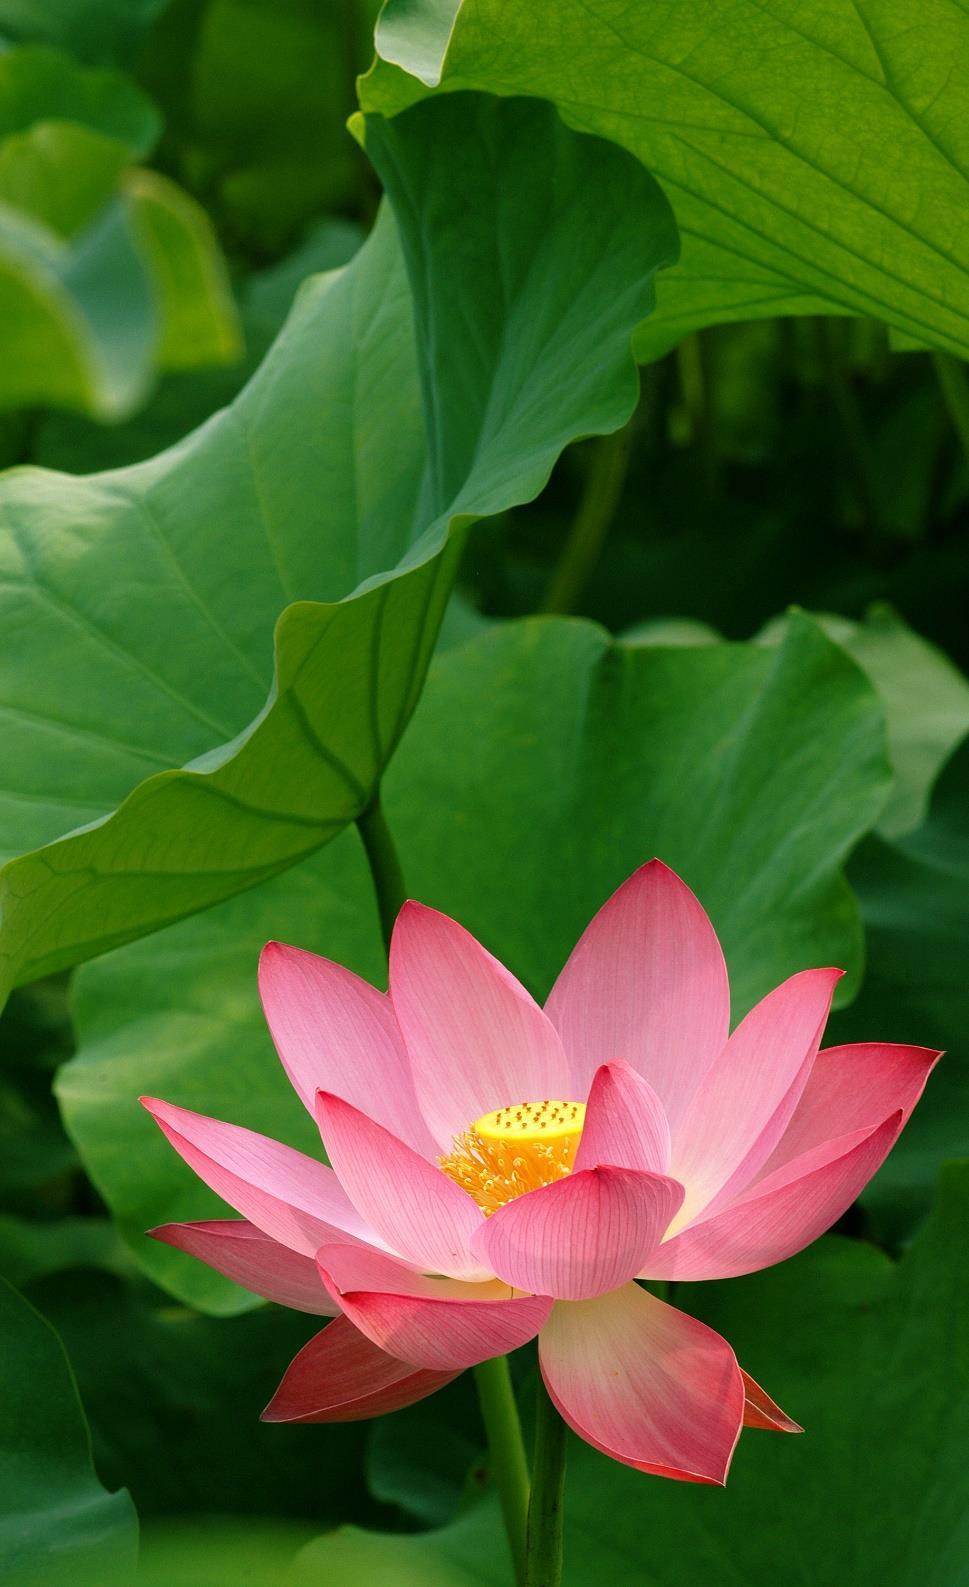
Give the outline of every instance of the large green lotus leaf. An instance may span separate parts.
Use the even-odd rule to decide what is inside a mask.
[[[874,1247],[832,1236],[778,1268],[731,1283],[677,1287],[675,1302],[694,1310],[729,1339],[746,1366],[807,1429],[801,1438],[747,1431],[741,1440],[725,1492],[645,1477],[571,1439],[568,1456],[565,1587],[727,1587],[770,1587],[782,1580],[810,1587],[964,1587],[969,1580],[969,1515],[966,1480],[969,1441],[969,1268],[963,1256],[969,1212],[969,1170],[964,1163],[946,1170],[934,1216],[917,1243],[897,1267]],[[294,1586],[331,1580],[355,1587],[507,1587],[510,1574],[495,1506],[482,1506],[437,1532],[401,1538],[344,1528],[307,1546],[288,1581]]]
[[[969,354],[969,18],[959,0],[832,0],[810,8],[791,0],[681,0],[677,5],[629,4],[629,0],[388,0],[377,31],[378,53],[411,75],[382,64],[364,85],[364,107],[388,110],[435,86],[535,94],[555,101],[572,124],[613,139],[638,155],[660,180],[671,199],[683,239],[682,261],[664,282],[660,310],[637,341],[642,358],[655,357],[693,327],[724,321],[796,313],[857,313],[879,319],[919,340]]]
[[[794,614],[779,650],[748,644],[642,646],[613,643],[593,624],[532,619],[498,628],[440,660],[431,690],[385,788],[388,814],[404,853],[407,882],[414,895],[455,915],[509,962],[535,993],[543,996],[592,912],[634,868],[655,853],[678,871],[700,896],[717,926],[729,964],[735,1021],[778,980],[810,964],[837,963],[849,971],[844,994],[851,996],[860,970],[861,932],[856,901],[839,873],[844,857],[878,816],[888,783],[882,712],[873,690],[852,661],[804,614]]]
[[[137,1545],[137,1520],[127,1491],[106,1492],[92,1466],[90,1440],[74,1377],[61,1341],[48,1322],[4,1280],[0,1279],[0,1495],[0,1577],[15,1587],[94,1587],[95,1583],[119,1583],[133,1580]]]
[[[712,643],[698,648],[626,647],[587,622],[533,619],[500,627],[436,659],[424,699],[384,785],[410,892],[460,919],[543,996],[585,924],[609,892],[649,855],[660,854],[699,892],[721,933],[731,972],[735,1018],[782,977],[802,967],[835,962],[857,974],[861,943],[857,907],[838,870],[846,852],[875,820],[888,782],[882,718],[875,694],[855,665],[807,619],[799,617],[780,648]],[[81,1051],[58,1075],[63,1117],[89,1171],[137,1256],[159,1282],[203,1309],[232,1310],[248,1302],[240,1291],[190,1258],[143,1238],[142,1230],[160,1222],[215,1215],[220,1205],[173,1152],[135,1099],[145,1091],[259,1129],[312,1153],[320,1150],[317,1130],[289,1087],[264,1028],[255,988],[257,952],[268,937],[283,938],[335,957],[376,982],[385,972],[370,881],[356,834],[346,833],[321,856],[241,898],[83,970],[75,994]]]
[[[459,546],[450,528],[537,494],[562,448],[578,434],[616,429],[635,405],[637,384],[628,336],[653,301],[652,273],[676,248],[669,210],[653,180],[624,152],[567,130],[549,105],[460,95],[369,126],[365,135],[398,210],[416,317],[390,215],[346,269],[308,287],[265,364],[235,403],[173,449],[142,465],[79,480],[31,469],[11,471],[1,487],[0,510],[10,530],[0,555],[7,619],[4,838],[9,853],[36,848],[6,869],[2,892],[5,978],[25,980],[89,956],[227,897],[307,855],[363,810],[417,700]],[[82,820],[93,823],[54,844],[49,840]]]
[[[965,741],[941,773],[924,826],[894,842],[871,836],[853,856],[849,873],[860,899],[866,931],[867,969],[859,1000],[835,1020],[840,1040],[862,1040],[866,1031],[942,1049],[946,1051],[905,1134],[865,1193],[865,1201],[881,1229],[896,1239],[908,1233],[929,1208],[939,1162],[969,1153],[969,985],[966,978],[969,949],[969,740]]]

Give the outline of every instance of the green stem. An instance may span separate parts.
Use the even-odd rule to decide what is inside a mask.
[[[357,825],[366,853],[375,891],[384,943],[388,950],[395,920],[406,898],[403,873],[393,838],[383,814],[378,791],[367,808],[357,818]]]
[[[709,500],[715,497],[719,488],[719,469],[716,430],[716,420],[712,397],[712,370],[710,333],[692,332],[678,344],[675,355],[682,403],[689,421],[692,441],[698,452],[701,477],[704,491]]]
[[[844,325],[835,317],[822,317],[819,322],[820,350],[829,394],[843,452],[853,481],[854,491],[868,535],[874,544],[882,527],[882,514],[876,470],[870,451],[863,415],[846,358]]]
[[[566,1429],[539,1376],[536,1411],[535,1447],[531,1495],[528,1513],[524,1587],[560,1587],[562,1577],[563,1547],[562,1543],[566,1454]]]
[[[626,479],[631,449],[631,423],[624,428],[595,442],[590,466],[580,501],[540,609],[545,613],[564,614],[573,611],[598,560]]]
[[[489,1447],[491,1469],[498,1493],[518,1584],[523,1580],[529,1489],[529,1476],[517,1407],[505,1356],[482,1362],[474,1368],[479,1399]],[[378,793],[356,821],[369,863],[385,944],[389,946],[394,923],[405,898],[403,874],[397,851],[379,801]]]
[[[959,438],[968,465],[969,463],[969,385],[963,363],[953,355],[936,350],[932,355],[932,360],[948,413]]]
[[[529,1498],[529,1477],[518,1412],[506,1357],[498,1357],[480,1363],[473,1370],[488,1442],[491,1473],[497,1488],[506,1532],[514,1564],[516,1583],[524,1582],[526,1532]]]

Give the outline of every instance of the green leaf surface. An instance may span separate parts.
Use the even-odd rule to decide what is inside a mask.
[[[131,162],[150,153],[161,127],[157,110],[129,80],[114,70],[86,69],[53,50],[27,46],[0,53],[0,410],[56,405],[105,419],[123,417],[144,398],[159,367],[192,367],[231,360],[239,353],[236,317],[214,233],[197,203],[156,173],[130,171]]]
[[[0,321],[3,355],[0,365],[0,409],[30,408],[49,403],[114,418],[130,410],[144,391],[153,371],[152,352],[158,331],[155,310],[126,207],[116,200],[70,245],[15,211],[0,210]]]
[[[173,182],[155,172],[141,169],[129,172],[123,184],[149,274],[163,332],[155,354],[161,367],[169,371],[192,369],[201,365],[233,363],[242,352],[235,307],[226,273],[221,260],[214,230],[204,210]]]
[[[963,1259],[965,1223],[969,1213],[969,1168],[964,1163],[945,1171],[938,1206],[920,1240],[897,1267],[873,1247],[831,1236],[779,1267],[729,1284],[678,1286],[675,1297],[728,1337],[744,1363],[807,1429],[802,1438],[747,1431],[742,1437],[725,1492],[645,1477],[571,1439],[566,1497],[566,1587],[628,1587],[768,1587],[787,1579],[809,1587],[886,1587],[963,1587],[968,1580],[969,1517],[966,1474],[969,1431],[969,1268]],[[345,1528],[306,1547],[291,1578],[293,1585],[333,1579],[349,1587],[506,1587],[510,1579],[495,1507],[483,1506],[435,1533],[397,1538]]]
[[[848,872],[861,902],[866,931],[867,969],[859,1000],[835,1021],[840,1040],[857,1040],[876,1023],[880,1034],[890,1031],[893,1039],[933,1046],[945,1052],[904,1135],[863,1196],[880,1229],[894,1239],[908,1234],[930,1207],[938,1164],[945,1159],[969,1154],[969,991],[966,970],[969,947],[969,739],[952,756],[936,785],[927,819],[921,828],[892,842],[872,836],[859,849]]]
[[[683,0],[675,5],[629,5],[627,0],[463,0],[388,0],[376,36],[382,63],[363,85],[364,107],[389,111],[436,85],[542,96],[556,102],[571,124],[613,139],[639,156],[667,190],[684,240],[681,263],[664,281],[659,312],[636,341],[641,358],[654,358],[696,326],[780,314],[843,313],[868,315],[929,344],[969,354],[969,19],[959,0],[837,0],[807,9],[789,0]]]
[[[138,1523],[127,1492],[107,1493],[94,1473],[87,1427],[68,1359],[58,1336],[37,1311],[4,1280],[0,1279],[0,1492],[0,1576],[17,1587],[94,1587],[94,1583],[130,1580],[134,1574]]]
[[[0,52],[0,149],[9,137],[29,131],[31,127],[48,122],[77,125],[123,146],[131,158],[145,157],[153,148],[160,130],[159,112],[129,78],[114,70],[83,68],[56,50],[34,46],[25,46]]]
[[[623,646],[589,623],[541,618],[498,627],[436,659],[421,706],[384,783],[384,804],[401,852],[409,893],[456,916],[543,997],[582,929],[610,890],[654,853],[669,861],[700,894],[722,936],[731,974],[735,1019],[785,975],[809,966],[837,962],[857,978],[861,945],[857,907],[838,870],[846,852],[877,817],[887,782],[881,713],[874,692],[852,661],[801,615],[780,648],[708,643],[696,648]],[[379,983],[385,969],[370,881],[356,834],[348,833],[309,863],[225,906],[115,954],[81,972],[75,1000],[81,1051],[59,1074],[58,1094],[67,1128],[138,1259],[167,1289],[205,1309],[232,1311],[252,1300],[191,1258],[143,1239],[142,1231],[159,1222],[216,1215],[221,1204],[177,1157],[135,1099],[145,1091],[262,1131],[319,1154],[318,1132],[289,1087],[263,1024],[255,988],[256,957],[265,939],[282,938],[326,954]]]
[[[0,37],[19,43],[33,43],[56,46],[83,62],[93,64],[112,64],[125,59],[132,46],[156,14],[162,11],[171,0],[0,0]]]
[[[363,240],[360,229],[346,222],[328,219],[314,228],[299,247],[277,264],[249,276],[238,291],[238,310],[244,341],[244,355],[232,365],[165,374],[152,398],[122,426],[107,427],[81,415],[52,412],[45,417],[34,440],[33,461],[43,466],[72,473],[86,474],[141,462],[175,444],[219,409],[231,403],[258,368],[290,312],[299,286],[309,275],[341,267],[351,259]]]
[[[319,1319],[273,1306],[247,1316],[217,1320],[171,1304],[149,1286],[75,1264],[75,1270],[52,1272],[31,1282],[29,1297],[57,1328],[69,1353],[88,1418],[97,1470],[108,1485],[124,1481],[141,1517],[174,1515],[273,1516],[308,1519],[318,1529],[346,1517],[374,1525],[381,1511],[367,1492],[365,1457],[369,1428],[358,1422],[294,1437],[294,1429],[259,1422],[259,1414],[275,1390],[290,1360],[322,1324]]]
[[[969,681],[940,649],[912,630],[890,606],[875,603],[860,622],[830,614],[813,614],[829,637],[845,649],[868,675],[883,700],[894,779],[890,796],[878,825],[882,836],[892,838],[918,827],[925,818],[930,793],[942,766],[969,729]],[[782,635],[787,620],[781,619],[767,626],[760,637],[772,641]]]
[[[857,905],[839,873],[844,857],[877,817],[887,785],[882,716],[874,692],[855,666],[804,614],[793,614],[785,644],[775,653],[754,644],[639,645],[614,642],[591,623],[534,619],[497,628],[436,664],[432,687],[386,784],[385,807],[403,853],[408,887],[417,896],[454,914],[510,963],[536,994],[543,996],[598,904],[638,865],[655,853],[676,869],[701,897],[719,931],[730,969],[734,1021],[783,977],[811,964],[837,963],[849,971],[847,994],[858,979],[861,943]]]
[[[311,853],[364,809],[416,702],[449,588],[462,524],[537,494],[560,451],[578,434],[618,428],[637,397],[628,337],[653,300],[652,274],[675,247],[669,211],[653,181],[624,153],[566,130],[549,106],[461,95],[367,127],[366,135],[398,211],[414,304],[389,213],[348,268],[307,286],[270,356],[236,403],[171,450],[142,465],[80,480],[32,469],[12,470],[1,484],[0,510],[11,531],[0,554],[0,588],[17,636],[5,682],[4,844],[16,855],[3,877],[3,974],[7,985],[96,954],[249,887]],[[455,157],[463,170],[459,193],[450,178]]]

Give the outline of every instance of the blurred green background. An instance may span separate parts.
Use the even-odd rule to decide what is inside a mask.
[[[969,373],[946,346],[905,345],[885,324],[836,302],[689,330],[673,348],[640,364],[622,351],[644,309],[602,324],[604,391],[576,394],[529,486],[466,503],[459,489],[427,509],[408,451],[419,401],[402,271],[300,295],[303,335],[249,389],[252,426],[270,471],[289,470],[287,429],[327,436],[358,303],[370,279],[383,283],[385,320],[367,321],[361,492],[383,488],[383,457],[409,522],[393,502],[364,552],[287,581],[269,617],[296,599],[336,600],[377,569],[397,567],[421,526],[462,509],[475,518],[464,540],[426,691],[384,782],[412,893],[452,910],[543,996],[584,919],[639,860],[657,850],[698,888],[724,937],[739,1011],[787,971],[835,956],[850,969],[829,1040],[895,1040],[950,1049],[908,1132],[886,1167],[833,1235],[777,1271],[715,1286],[678,1286],[676,1301],[723,1329],[743,1362],[809,1431],[802,1441],[747,1434],[725,1494],[661,1484],[575,1446],[572,1461],[567,1584],[727,1587],[781,1581],[956,1587],[969,1579]],[[308,1318],[260,1304],[139,1233],[152,1222],[204,1215],[214,1201],[151,1141],[134,1099],[142,1090],[249,1123],[312,1148],[276,1070],[254,987],[258,945],[270,935],[321,950],[380,980],[384,970],[370,885],[352,829],[295,839],[234,897],[226,890],[157,912],[148,924],[90,931],[91,947],[56,956],[63,893],[40,922],[52,942],[42,967],[114,948],[82,971],[58,970],[13,991],[0,1020],[0,1558],[11,1584],[223,1582],[502,1587],[510,1578],[468,1379],[388,1421],[335,1428],[262,1426],[257,1414],[312,1327]],[[307,278],[346,266],[373,232],[382,182],[346,124],[370,61],[377,5],[366,0],[0,0],[0,462],[86,475],[130,467],[175,447],[244,390],[271,348]],[[19,855],[108,814],[141,777],[207,755],[253,718],[271,682],[270,624],[247,593],[262,581],[225,481],[238,466],[215,428],[172,456],[202,449],[211,499],[189,471],[179,506],[191,555],[211,558],[206,585],[243,673],[225,723],[196,709],[195,737],[182,732],[176,680],[152,721],[94,678],[78,741],[38,748],[15,734],[58,729],[74,652],[26,635],[34,608],[7,622],[8,678],[1,708],[12,766],[5,855]],[[139,492],[152,512],[152,466],[87,485],[12,474],[2,532],[19,557],[21,528],[33,510],[38,538],[27,571],[55,609],[66,601],[50,542],[68,545],[77,525],[97,543],[93,504]],[[140,577],[177,610],[182,573],[120,566],[125,526],[90,576],[137,628]],[[209,670],[177,620],[167,631],[159,605],[154,680]],[[470,345],[443,314],[433,371],[453,417]],[[419,174],[447,164],[449,138],[430,122],[404,153]],[[535,1363],[527,1350],[514,1364],[526,1409]],[[102,738],[117,762],[102,773],[87,764]],[[614,187],[635,182],[609,145]],[[464,270],[444,253],[444,297]],[[263,413],[278,403],[284,419],[262,434]]]

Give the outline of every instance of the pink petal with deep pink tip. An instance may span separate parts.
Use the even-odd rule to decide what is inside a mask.
[[[818,1054],[806,1086],[785,1131],[754,1184],[787,1162],[824,1143],[860,1129],[873,1129],[896,1110],[903,1114],[899,1128],[903,1127],[921,1095],[929,1075],[941,1055],[938,1051],[915,1046],[881,1043],[863,1043],[824,1049]]]
[[[686,1198],[677,1223],[683,1227],[709,1205],[732,1199],[749,1183],[774,1149],[792,1115],[806,1083],[816,1055],[840,971],[829,968],[797,973],[761,1000],[734,1031],[674,1133],[670,1171],[686,1185]]]
[[[743,1423],[746,1427],[789,1433],[802,1433],[804,1429],[784,1413],[781,1409],[750,1375],[741,1369],[745,1393],[745,1401]]]
[[[897,1113],[872,1132],[861,1131],[817,1147],[763,1179],[725,1209],[694,1224],[659,1247],[649,1259],[640,1276],[653,1279],[700,1280],[733,1277],[771,1266],[798,1252],[822,1234],[847,1210],[885,1157],[900,1129],[901,1114]]]
[[[283,1306],[316,1315],[335,1316],[340,1308],[321,1281],[315,1262],[272,1239],[246,1220],[229,1219],[169,1224],[147,1231],[151,1237],[190,1254],[253,1293]]]
[[[312,1257],[322,1245],[343,1239],[369,1241],[374,1238],[349,1200],[332,1169],[269,1137],[153,1098],[140,1098],[172,1145],[200,1178],[232,1207],[268,1235],[294,1250]]]
[[[394,1009],[406,1045],[419,1106],[441,1149],[449,1151],[453,1138],[486,1113],[512,1104],[552,1097],[570,1099],[568,1070],[559,1038],[546,1016],[519,982],[459,924],[435,910],[408,901],[397,918],[390,951],[390,988]]]
[[[682,1200],[683,1188],[676,1181],[656,1174],[605,1166],[579,1171],[508,1202],[481,1225],[471,1247],[483,1264],[516,1289],[572,1300],[598,1296],[625,1283],[643,1267],[647,1253],[656,1246]]]
[[[561,1036],[572,1070],[572,1098],[585,1098],[598,1065],[621,1058],[643,1075],[659,1096],[672,1125],[680,1118],[694,1091],[726,1042],[729,1028],[729,989],[723,955],[710,920],[692,891],[660,860],[652,860],[634,873],[602,907],[581,936],[547,1000],[546,1012]]]
[[[309,1341],[292,1361],[261,1419],[268,1422],[313,1423],[363,1420],[397,1410],[426,1397],[457,1377],[457,1372],[433,1372],[416,1369],[383,1353],[344,1317],[338,1317]]]
[[[434,1146],[418,1108],[404,1045],[389,997],[345,968],[315,954],[272,941],[263,950],[259,964],[259,987],[266,1019],[288,1077],[310,1113],[315,1114],[315,1093],[320,1089],[333,1093],[365,1111],[427,1157],[433,1154]]]
[[[478,1285],[418,1275],[400,1266],[389,1257],[351,1247],[330,1246],[319,1252],[318,1263],[322,1279],[349,1319],[375,1344],[395,1357],[427,1370],[460,1370],[515,1349],[533,1339],[549,1315],[552,1301],[539,1295],[511,1298],[508,1286],[494,1281]]]
[[[470,1196],[436,1167],[381,1126],[341,1099],[320,1091],[317,1098],[317,1116],[327,1154],[358,1214],[398,1256],[422,1270],[470,1280],[492,1276],[471,1256],[471,1238],[485,1216]],[[332,1238],[318,1242],[318,1247],[341,1242]]]
[[[589,1094],[584,1124],[573,1166],[575,1171],[603,1164],[665,1174],[670,1162],[670,1131],[662,1104],[652,1087],[627,1063],[615,1061],[597,1069]]]
[[[539,1340],[540,1364],[546,1387],[561,1416],[582,1438],[612,1458],[643,1471],[698,1483],[724,1484],[743,1420],[746,1389],[730,1344],[705,1325],[658,1300],[634,1283],[596,1300],[556,1304]]]

